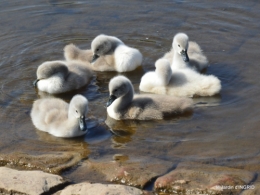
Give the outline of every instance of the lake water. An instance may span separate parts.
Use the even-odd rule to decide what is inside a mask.
[[[0,8],[0,117],[0,166],[7,163],[20,168],[30,168],[30,164],[24,162],[46,157],[46,165],[59,164],[65,167],[83,159],[100,159],[120,153],[130,159],[140,159],[144,156],[174,162],[194,161],[203,163],[233,167],[253,171],[260,174],[260,119],[260,75],[259,55],[260,47],[260,1],[213,1],[203,0],[194,2],[189,0],[183,1],[178,0],[172,1],[89,1],[43,0],[36,1],[28,0],[16,1],[2,0]],[[90,111],[88,116],[96,121],[87,136],[75,139],[60,139],[34,129],[29,115],[33,101],[46,95],[35,90],[32,83],[36,76],[37,67],[44,61],[63,59],[63,49],[66,44],[73,43],[83,49],[89,48],[93,38],[101,33],[116,36],[127,44],[140,50],[144,56],[143,67],[132,72],[124,73],[133,83],[137,94],[141,76],[146,72],[154,69],[154,62],[170,49],[173,36],[179,32],[184,32],[188,34],[191,40],[198,42],[210,62],[210,66],[205,74],[212,74],[218,77],[222,83],[222,90],[219,96],[193,99],[201,105],[196,107],[192,115],[159,121],[131,121],[111,122],[111,128],[118,131],[121,136],[113,135],[104,124],[107,116],[104,106],[108,98],[108,85],[110,78],[120,73],[97,72],[90,85],[76,92],[86,96],[90,102]],[[100,182],[104,181],[93,175],[80,172],[80,162],[77,167],[61,173],[76,183],[92,178]],[[68,102],[74,93],[58,96]],[[41,169],[44,163],[34,164],[32,168]]]

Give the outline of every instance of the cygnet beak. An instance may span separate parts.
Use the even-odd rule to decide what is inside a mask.
[[[85,116],[80,116],[79,121],[79,126],[81,131],[85,131],[88,130],[87,127],[85,119]]]
[[[37,79],[33,82],[33,86],[36,88],[37,86],[37,82],[41,79]]]
[[[94,54],[92,59],[91,63],[95,62],[100,56],[96,54]]]
[[[183,50],[180,52],[182,57],[185,62],[189,62],[189,58],[187,52],[187,50]]]
[[[109,107],[114,101],[115,100],[118,98],[114,95],[110,95],[108,102],[106,103],[106,107]]]

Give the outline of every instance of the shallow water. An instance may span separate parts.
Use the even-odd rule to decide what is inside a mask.
[[[147,156],[177,163],[183,161],[195,161],[245,169],[260,173],[260,141],[259,121],[260,109],[259,51],[260,33],[260,3],[256,1],[210,1],[202,0],[195,3],[191,1],[130,1],[63,1],[48,0],[35,2],[31,0],[16,1],[2,0],[0,10],[0,105],[1,109],[0,118],[0,154],[6,155],[13,154],[12,159],[25,154],[31,156],[50,155],[50,159],[65,152],[70,153],[77,163],[82,158],[101,159],[108,156],[112,159],[114,154],[123,154],[129,159],[136,159]],[[154,69],[154,62],[170,49],[173,36],[178,32],[185,32],[189,35],[190,39],[198,42],[211,63],[206,74],[213,74],[220,78],[223,88],[219,96],[204,98],[194,98],[198,105],[192,115],[159,121],[124,121],[118,122],[109,120],[110,128],[114,130],[114,135],[104,123],[107,117],[104,107],[108,97],[108,91],[107,86],[110,78],[118,74],[114,72],[106,73],[97,72],[95,77],[89,85],[75,92],[57,96],[68,101],[76,92],[85,95],[90,101],[90,111],[88,116],[94,120],[90,133],[83,137],[75,139],[59,139],[35,129],[31,122],[29,114],[33,101],[49,94],[42,94],[33,88],[32,83],[36,76],[36,70],[38,65],[45,61],[63,59],[63,48],[66,44],[73,43],[84,49],[90,48],[91,39],[102,33],[118,37],[128,45],[138,48],[143,54],[144,58],[143,67],[129,73],[123,73],[132,81],[137,93],[141,76],[146,72]],[[62,173],[74,182],[78,182],[93,178],[97,181],[103,182],[101,177],[95,177],[95,173],[81,172],[79,166]],[[66,169],[67,160],[61,162]],[[80,158],[74,157],[80,152]]]

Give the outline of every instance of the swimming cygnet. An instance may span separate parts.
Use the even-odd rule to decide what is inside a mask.
[[[33,105],[31,112],[31,118],[33,123],[36,128],[42,131],[47,132],[57,137],[64,137],[64,138],[80,136],[87,133],[87,128],[85,120],[85,116],[88,110],[88,100],[84,96],[80,95],[75,95],[71,100],[69,104],[62,100],[58,98],[47,98],[36,100]]]
[[[34,86],[39,88],[37,89],[53,94],[55,94],[62,93],[81,88],[89,82],[93,75],[93,73],[88,67],[81,63],[73,61],[68,62],[64,61],[47,61],[40,65],[37,70],[37,78],[34,82]]]
[[[64,51],[64,56],[67,61],[74,60],[78,60],[90,65],[93,70],[98,71],[109,71],[126,72],[131,71],[135,69],[139,66],[141,66],[142,60],[142,55],[138,49],[133,48],[126,45],[119,39],[115,37],[101,34],[94,39],[91,44],[91,50],[82,50],[72,44],[65,46]]]
[[[221,88],[221,84],[220,80],[216,77],[212,75],[204,75],[197,72],[189,68],[171,68],[169,60],[163,59],[158,59],[155,64],[156,70],[147,73],[141,78],[141,82],[139,88],[141,91],[159,94],[164,94],[184,97],[203,96],[211,96],[216,94],[220,92]]]
[[[162,119],[168,116],[179,114],[192,110],[193,104],[192,100],[189,98],[182,97],[184,98],[163,95],[147,94],[143,95],[135,94],[131,81],[127,78],[123,76],[116,76],[110,80],[109,87],[110,96],[107,105],[107,111],[109,116],[117,120],[132,119],[141,120],[145,120]]]
[[[204,70],[208,67],[208,62],[207,58],[203,53],[199,45],[195,42],[189,41],[189,37],[184,33],[179,33],[174,36],[172,45],[172,49],[161,58],[167,58],[170,62],[172,67],[179,68],[184,68],[189,67],[200,72]]]

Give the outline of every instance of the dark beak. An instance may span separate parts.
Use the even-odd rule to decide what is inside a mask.
[[[86,121],[85,120],[85,116],[80,116],[79,121],[79,126],[81,131],[86,131],[87,129]]]
[[[118,98],[114,95],[110,95],[108,102],[106,103],[106,107],[109,107],[114,101],[115,100]]]
[[[37,86],[37,82],[41,79],[37,79],[33,82],[33,86],[36,88]]]
[[[92,59],[91,63],[95,62],[100,56],[99,56],[96,54],[94,54]]]
[[[187,52],[187,50],[182,50],[181,53],[181,55],[183,59],[185,62],[189,62],[189,58]]]

